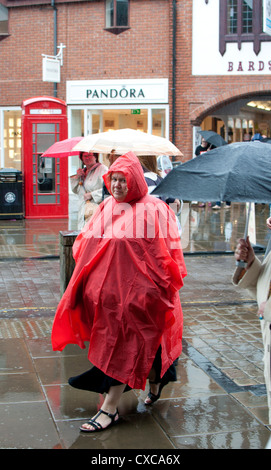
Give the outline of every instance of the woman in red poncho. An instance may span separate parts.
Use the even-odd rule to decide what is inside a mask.
[[[103,178],[106,186],[112,196],[104,201],[74,242],[73,253],[76,263],[72,277],[58,307],[52,330],[52,345],[54,350],[63,350],[68,343],[78,344],[82,348],[89,342],[88,358],[94,367],[80,376],[71,378],[68,382],[74,387],[107,394],[99,413],[79,429],[87,432],[100,431],[117,422],[119,418],[117,406],[123,392],[132,388],[144,390],[148,376],[150,381],[150,391],[145,404],[151,404],[159,398],[163,386],[170,380],[176,380],[173,362],[181,355],[182,343],[182,313],[178,290],[182,287],[186,271],[174,212],[162,201],[148,194],[148,189],[139,160],[131,151],[115,161]]]

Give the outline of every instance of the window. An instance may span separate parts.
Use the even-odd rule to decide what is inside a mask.
[[[238,27],[239,23],[238,22],[239,10],[240,6],[237,0],[229,0],[227,6],[227,34],[238,34]],[[242,0],[241,7],[241,20],[240,22],[242,34],[245,33],[253,33],[252,11],[253,13],[253,0],[248,0],[246,1]]]
[[[3,111],[3,146],[2,150],[4,153],[4,167],[10,168],[14,168],[21,171],[21,110],[15,110],[11,109]]]
[[[249,1],[251,2],[245,1],[243,1],[242,8],[242,33],[253,33],[253,23],[252,19],[253,5],[253,0]]]
[[[0,4],[0,37],[3,36],[7,36],[8,34],[8,9],[4,6]]]
[[[240,51],[242,42],[253,42],[255,55],[259,53],[261,48],[261,41],[271,41],[267,34],[263,33],[263,26],[262,22],[263,14],[263,4],[262,0],[220,0],[220,33],[219,48],[221,55],[224,55],[226,48],[226,44],[230,42],[235,42],[238,44],[238,48]]]
[[[123,31],[129,28],[128,24],[129,22],[129,0],[105,0],[105,13],[106,19],[105,23],[106,25],[106,29],[113,33],[118,34]]]
[[[227,33],[230,34],[236,34],[237,32],[237,0],[229,0],[227,6]]]

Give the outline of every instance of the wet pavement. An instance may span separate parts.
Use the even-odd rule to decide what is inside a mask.
[[[143,402],[147,392],[133,390],[123,395],[120,411],[122,418],[118,425],[101,433],[81,434],[78,427],[95,413],[102,403],[103,396],[73,389],[67,383],[67,379],[89,368],[86,351],[70,344],[62,353],[51,351],[50,333],[55,310],[60,299],[59,230],[75,229],[75,211],[70,211],[69,220],[45,220],[0,221],[0,340],[1,347],[0,364],[0,395],[1,449],[89,449],[101,451],[108,449],[158,449],[167,452],[180,451],[184,449],[264,449],[269,441],[271,434],[263,372],[261,330],[256,314],[256,304],[247,297],[246,292],[237,293],[231,283],[231,276],[235,266],[232,252],[239,237],[243,234],[245,217],[244,205],[233,204],[231,208],[215,212],[208,206],[202,209],[197,206],[187,206],[182,213],[183,242],[188,275],[180,294],[184,316],[183,352],[178,362],[178,381],[169,385],[163,390],[160,400],[151,407],[146,407]],[[270,207],[258,205],[256,209],[256,231],[260,254],[268,239],[265,222]]]

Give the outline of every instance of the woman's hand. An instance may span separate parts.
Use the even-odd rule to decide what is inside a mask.
[[[80,169],[77,170],[77,176],[80,177],[84,177],[84,170],[80,168]]]
[[[271,217],[270,217],[266,219],[266,224],[269,229],[271,229]]]
[[[175,199],[174,203],[176,204],[176,213],[178,214],[179,211],[181,207],[181,203],[179,199]]]
[[[240,239],[237,245],[235,252],[235,257],[236,261],[243,261],[247,263],[247,269],[250,267],[253,262],[255,258],[255,255],[250,243],[249,238],[248,236],[246,240],[242,239]]]
[[[92,195],[91,192],[86,193],[84,195],[84,199],[85,201],[90,200],[92,199]]]
[[[174,202],[169,204],[169,205],[176,215],[177,215],[181,207],[181,203],[179,199],[175,199]]]
[[[258,314],[259,319],[263,319],[264,317],[264,315],[263,315],[266,303],[266,301],[265,301],[261,303],[259,307]]]

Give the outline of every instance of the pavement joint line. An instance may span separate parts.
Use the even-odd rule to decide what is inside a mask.
[[[58,255],[47,255],[43,256],[25,257],[5,257],[0,259],[0,262],[10,262],[23,261],[32,260],[30,261],[41,260],[47,260],[60,259],[60,256]]]
[[[18,311],[39,310],[44,310],[53,309],[56,307],[41,307],[43,306],[35,307],[30,306],[28,307],[20,307],[8,308],[0,309],[0,313],[3,312]]]
[[[257,302],[252,299],[245,299],[247,300],[235,301],[220,301],[216,300],[190,301],[181,301],[181,304],[182,306],[187,305],[191,306],[196,305],[206,305],[211,304],[219,306],[235,305],[252,304],[256,304]]]
[[[55,315],[56,310],[57,306],[53,307],[27,307],[15,308],[1,309],[0,312],[0,319],[18,319],[22,317],[23,315],[24,319],[27,311],[29,314],[26,318],[51,317]]]
[[[56,306],[50,307],[41,306],[37,307],[33,306],[26,307],[22,307],[6,308],[0,309],[0,318],[16,318],[16,314],[19,318],[24,312],[31,312],[30,316],[32,317],[36,316],[40,316],[40,312],[45,312],[45,310],[47,314],[46,316],[50,315],[54,315],[55,311],[56,311],[57,305]],[[217,300],[212,301],[208,300],[209,301],[181,301],[182,307],[201,306],[209,305],[211,304],[215,306],[223,306],[240,305],[251,304],[253,305],[257,303],[252,300],[235,301],[231,302],[227,301],[215,301]]]
[[[250,385],[240,386],[237,384],[219,369],[211,362],[184,339],[183,340],[183,352],[208,375],[229,394],[247,391],[251,391],[254,395],[259,396],[266,395],[266,388],[265,384]]]
[[[5,262],[29,260],[45,260],[60,259],[60,255],[42,255],[38,256],[18,256],[4,257],[0,258],[0,262]],[[183,253],[184,257],[188,256],[189,257],[203,257],[228,256],[232,256],[234,255],[234,251],[205,251],[191,252],[187,252],[183,251]],[[255,247],[254,249],[255,253],[261,254],[265,254],[264,253],[266,247],[261,247],[257,249]]]
[[[212,301],[208,300],[209,301],[181,301],[182,305],[187,304],[191,305],[192,304],[204,304],[215,303],[219,305],[241,305],[245,303],[256,303],[256,302],[252,300],[236,301],[228,302],[230,301],[215,301],[217,300]],[[0,315],[3,311],[4,313],[9,312],[21,311],[36,310],[52,310],[56,308],[54,307],[37,306],[39,307],[32,306],[28,306],[26,307],[22,307],[6,308],[0,309]]]

